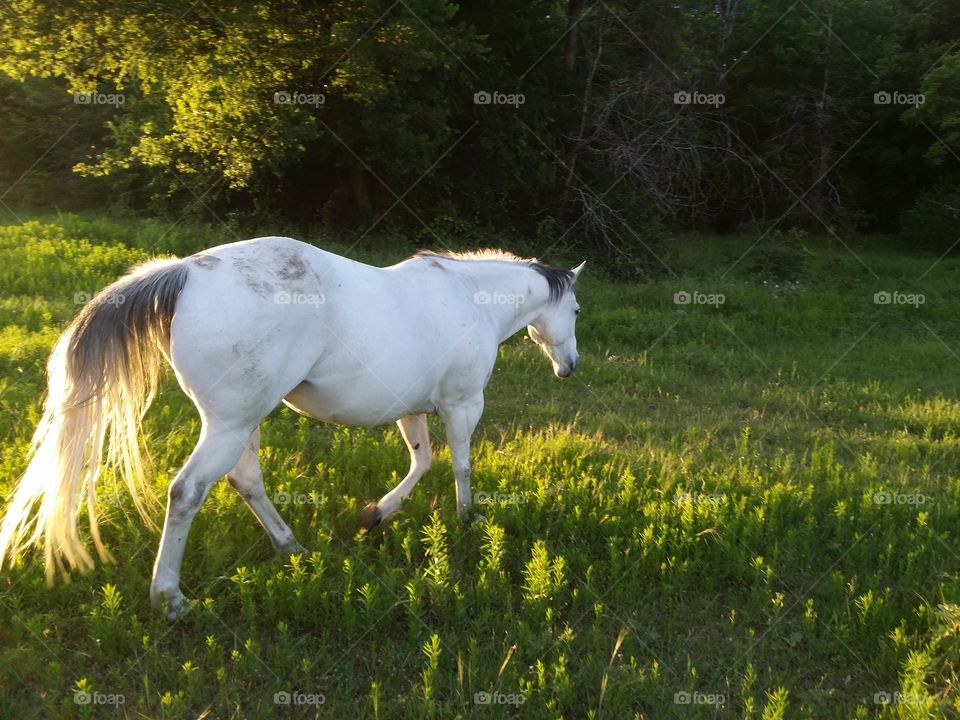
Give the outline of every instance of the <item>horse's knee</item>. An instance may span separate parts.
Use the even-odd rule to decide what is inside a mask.
[[[262,473],[257,467],[253,470],[234,468],[227,476],[228,483],[239,493],[244,497],[248,499],[262,491],[263,484],[262,483],[263,478]]]
[[[175,479],[168,488],[168,507],[170,512],[179,515],[196,513],[202,503],[203,497],[203,492],[191,478],[182,477]]]

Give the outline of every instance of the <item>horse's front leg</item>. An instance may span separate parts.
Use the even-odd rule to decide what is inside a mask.
[[[470,460],[470,440],[484,408],[484,399],[481,392],[464,402],[440,407],[439,412],[445,426],[455,476],[458,514],[461,519],[465,519],[472,503],[470,484],[471,465]]]

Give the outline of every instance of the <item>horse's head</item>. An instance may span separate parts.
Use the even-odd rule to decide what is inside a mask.
[[[568,377],[576,368],[580,361],[575,334],[576,319],[581,307],[576,299],[573,287],[584,267],[585,262],[570,271],[569,281],[564,291],[554,300],[545,304],[541,313],[528,326],[528,335],[536,343],[552,362],[555,374],[562,378]]]

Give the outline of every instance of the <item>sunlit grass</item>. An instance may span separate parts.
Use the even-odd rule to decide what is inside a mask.
[[[958,264],[947,259],[919,281],[932,262],[857,248],[879,281],[841,247],[812,243],[785,282],[768,262],[722,275],[753,239],[692,239],[663,256],[680,279],[664,275],[639,283],[614,282],[593,266],[578,287],[582,367],[569,381],[557,381],[532,343],[517,336],[502,348],[474,445],[473,489],[492,501],[478,508],[490,522],[464,525],[456,519],[452,474],[439,423],[430,420],[437,460],[396,519],[369,536],[357,532],[357,512],[401,478],[409,461],[397,430],[323,427],[280,408],[264,422],[262,462],[268,489],[308,554],[276,559],[262,530],[225,482],[215,487],[193,527],[184,567],[184,588],[200,605],[173,627],[149,607],[147,588],[158,537],[139,522],[122,495],[104,487],[104,538],[121,562],[46,590],[40,559],[29,555],[0,577],[0,717],[105,716],[120,695],[128,717],[274,717],[281,715],[347,717],[700,717],[775,718],[943,717],[957,714],[958,542],[958,360],[950,349],[960,329],[952,287]],[[0,439],[0,488],[7,492],[24,466],[24,456],[38,413],[45,355],[77,306],[74,296],[106,285],[160,239],[160,249],[188,252],[231,239],[218,231],[71,217],[52,223],[0,228]],[[192,448],[200,426],[191,406],[172,381],[148,413],[145,442],[154,456],[154,482],[161,494]],[[927,293],[920,308],[877,306],[872,294],[885,288]],[[725,294],[720,307],[676,305],[672,295],[683,290]],[[406,247],[351,252],[383,263],[404,256]]]

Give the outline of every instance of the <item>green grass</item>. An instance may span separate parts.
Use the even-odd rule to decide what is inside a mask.
[[[35,554],[0,575],[0,717],[331,717],[414,718],[932,718],[960,716],[957,687],[960,547],[958,526],[960,318],[957,259],[900,255],[869,238],[845,238],[860,259],[838,242],[778,235],[747,252],[755,237],[681,238],[658,251],[667,270],[642,282],[624,282],[592,265],[578,287],[582,367],[562,383],[528,340],[516,337],[502,348],[474,445],[474,487],[506,501],[483,507],[489,523],[459,524],[448,454],[444,448],[397,518],[368,536],[355,531],[359,509],[394,485],[408,464],[396,429],[342,429],[309,422],[282,408],[264,422],[262,460],[269,492],[287,493],[298,501],[279,507],[309,554],[276,559],[261,528],[225,482],[215,487],[193,526],[185,562],[184,591],[201,602],[184,620],[169,626],[148,604],[148,584],[158,536],[144,527],[120,496],[108,494],[105,539],[120,561],[48,590]],[[45,355],[76,308],[75,294],[94,292],[150,251],[188,252],[234,239],[231,231],[84,216],[53,217],[0,229],[0,491],[8,492],[19,473],[39,409]],[[199,424],[189,402],[171,381],[148,415],[145,442],[155,458],[155,485],[161,494],[195,443]],[[375,263],[399,259],[411,249],[382,243],[349,254]],[[874,293],[885,290],[925,294],[921,307],[874,304]],[[719,307],[674,304],[679,291],[725,295]],[[302,705],[276,706],[276,692],[301,693]],[[76,704],[84,691],[124,705]],[[477,704],[476,693],[491,693],[508,704]],[[880,692],[902,702],[885,706],[874,702]],[[431,420],[435,448],[442,447],[438,423]]]

